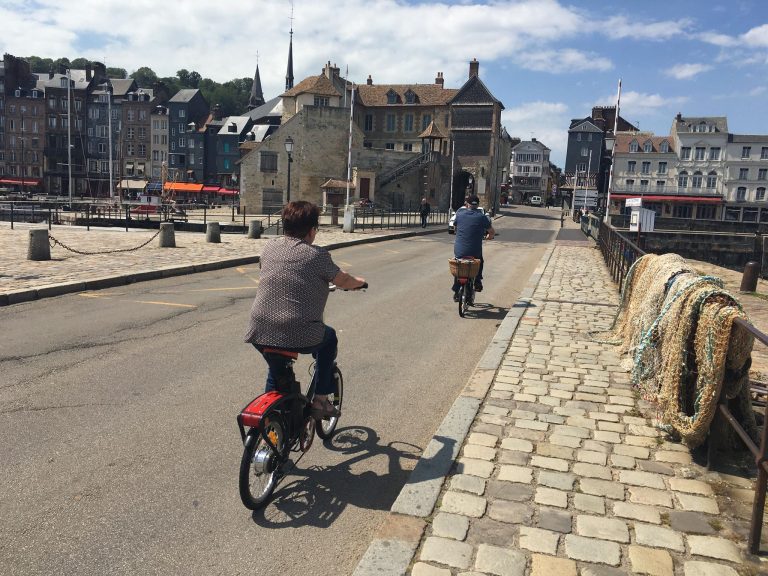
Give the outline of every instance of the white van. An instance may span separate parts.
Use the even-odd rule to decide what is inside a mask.
[[[530,199],[530,205],[533,206],[542,206],[542,200],[541,196],[532,196]]]

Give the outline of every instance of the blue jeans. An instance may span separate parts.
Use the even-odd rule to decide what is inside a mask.
[[[338,342],[335,330],[326,324],[323,339],[318,345],[306,348],[279,348],[305,354],[311,353],[316,362],[316,373],[317,381],[315,393],[323,395],[335,392],[333,380],[333,369],[337,354]],[[269,367],[265,392],[275,390],[277,386],[277,376],[284,368],[284,360],[269,358],[265,357]],[[253,344],[261,353],[266,346]]]

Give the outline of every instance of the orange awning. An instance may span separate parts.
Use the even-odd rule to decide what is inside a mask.
[[[192,183],[181,183],[177,182],[175,183],[166,183],[165,190],[171,191],[182,192],[200,192],[204,186],[202,184]]]

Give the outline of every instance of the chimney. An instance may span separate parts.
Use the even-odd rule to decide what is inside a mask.
[[[329,60],[323,69],[323,73],[325,77],[331,80],[339,76],[340,71],[338,67],[337,68],[335,64],[332,66]]]
[[[476,58],[473,58],[473,61],[470,62],[469,73],[469,78],[476,77],[480,76],[479,75],[479,63]]]
[[[680,112],[678,112],[675,118],[678,121],[682,121],[682,116]]]
[[[436,77],[435,80],[435,84],[437,85],[444,86],[444,81],[443,74],[442,72],[438,72]]]
[[[366,82],[367,85],[373,85],[373,83],[371,75],[369,73],[369,75]]]
[[[90,63],[89,63],[85,65],[86,81],[90,82],[92,78],[92,67]]]
[[[221,108],[219,104],[218,103],[214,105],[213,110],[213,116],[214,120],[221,120]]]
[[[537,139],[534,137],[532,137],[531,140],[533,142],[537,142]]]

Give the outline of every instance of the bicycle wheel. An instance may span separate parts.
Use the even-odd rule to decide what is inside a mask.
[[[246,508],[255,510],[262,506],[270,497],[277,483],[277,472],[279,464],[280,456],[264,439],[256,428],[252,428],[247,434],[239,474],[239,488],[241,499]],[[266,433],[278,450],[282,451],[285,439],[283,427],[277,419],[272,419],[266,426]]]
[[[333,378],[335,389],[333,393],[328,395],[328,400],[340,411],[342,407],[343,397],[343,376],[338,366],[334,366]],[[328,419],[324,419],[319,421],[315,431],[321,439],[328,439],[333,436],[339,420],[339,415]]]

